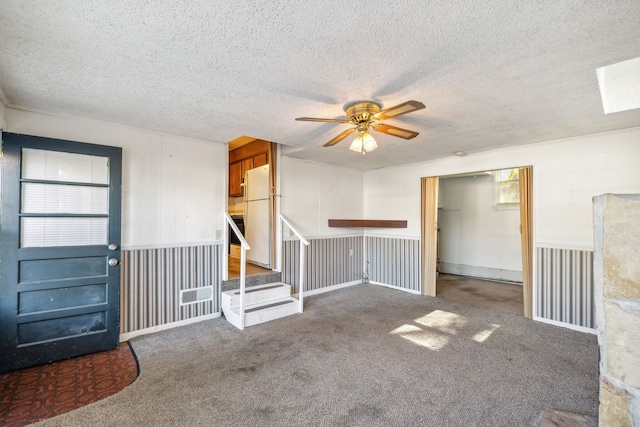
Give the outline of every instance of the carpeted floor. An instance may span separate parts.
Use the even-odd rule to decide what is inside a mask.
[[[220,318],[136,338],[131,341],[140,362],[140,377],[122,392],[95,403],[41,422],[42,427],[99,425],[104,426],[426,426],[531,426],[546,409],[596,416],[598,405],[598,356],[596,336],[528,320],[523,317],[412,294],[377,286],[362,284],[306,298],[305,313],[239,331]]]
[[[7,427],[20,427],[70,411],[117,393],[132,383],[138,375],[137,361],[129,346],[125,342],[115,349],[16,371],[0,375],[0,425]]]
[[[524,312],[523,299],[523,288],[521,284],[517,284],[484,280],[476,278],[442,273],[438,275],[436,284],[437,296],[450,301],[473,305],[473,306],[515,314],[522,316]]]

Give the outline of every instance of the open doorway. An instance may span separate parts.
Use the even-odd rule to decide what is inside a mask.
[[[277,144],[250,137],[243,136],[229,142],[229,176],[228,211],[231,217],[251,248],[246,253],[246,272],[247,276],[271,272],[275,264],[275,197],[277,162],[276,163]],[[240,270],[240,240],[229,228],[229,235],[227,271],[229,279],[238,278]]]
[[[423,294],[458,299],[463,302],[531,317],[532,302],[531,297],[531,167],[524,167],[438,177],[424,178],[422,187],[423,209]]]

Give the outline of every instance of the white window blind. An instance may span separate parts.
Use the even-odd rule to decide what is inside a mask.
[[[23,149],[22,154],[22,178],[25,179],[72,182],[99,184],[109,184],[109,179],[108,158],[106,157],[51,151],[32,149]]]
[[[109,188],[104,186],[109,184],[109,166],[107,157],[33,149],[22,149],[21,190],[21,205],[20,236],[21,247],[81,246],[107,244],[108,236]],[[48,182],[28,182],[30,181],[50,181]],[[104,215],[104,217],[95,217],[95,215]]]
[[[22,183],[21,213],[63,214],[61,213],[74,214],[108,214],[108,187],[95,187],[71,185],[45,184],[33,183]]]
[[[23,217],[21,220],[21,247],[39,247],[96,245],[107,244],[108,228],[108,218],[100,218],[62,217]]]

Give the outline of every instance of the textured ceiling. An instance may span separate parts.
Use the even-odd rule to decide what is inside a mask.
[[[0,5],[0,87],[9,106],[95,118],[222,143],[244,135],[285,144],[285,155],[362,169],[368,169],[451,156],[454,151],[473,152],[640,125],[640,109],[604,115],[595,69],[640,56],[640,3],[636,0],[593,1],[423,0],[350,2],[331,0],[301,2],[276,0],[197,1],[63,0],[1,0]],[[375,100],[387,108],[412,98],[427,105],[423,110],[386,121],[390,124],[421,132],[410,142],[374,132],[381,148],[364,156],[348,150],[350,138],[329,149],[321,146],[349,125],[293,121],[300,116],[337,118],[344,115],[344,105],[355,100]]]

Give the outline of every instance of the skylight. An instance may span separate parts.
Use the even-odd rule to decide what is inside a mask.
[[[599,86],[605,114],[607,114],[640,108],[640,57],[596,69]]]

